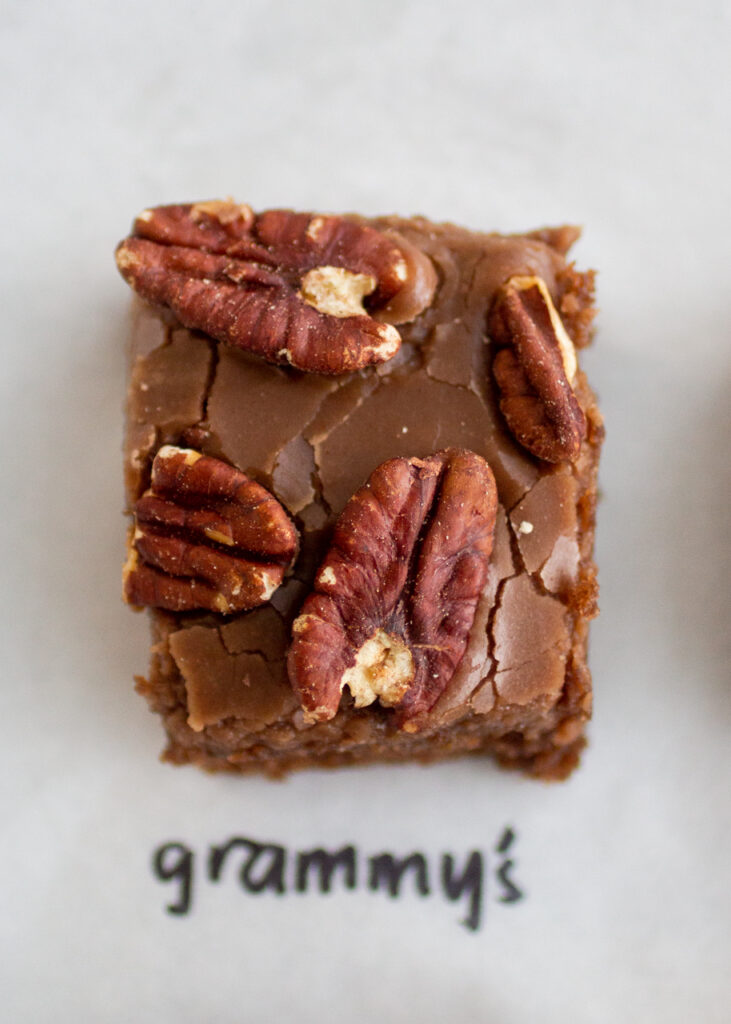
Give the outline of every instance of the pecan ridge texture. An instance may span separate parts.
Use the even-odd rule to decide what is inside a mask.
[[[544,281],[537,277],[513,277],[501,288],[493,301],[488,320],[488,334],[498,348],[493,361],[493,374],[500,393],[500,409],[510,430],[523,447],[542,460],[554,463],[576,460],[586,433],[586,418],[573,390],[577,366],[575,348],[563,324]]]
[[[123,583],[125,600],[135,606],[147,605],[179,612],[204,609],[226,614],[245,610],[267,602],[296,557],[298,543],[297,530],[282,505],[265,489],[236,468],[220,460],[194,451],[167,445],[158,450],[152,465],[151,488],[137,500],[134,511],[135,522]]]
[[[418,729],[417,716],[431,709],[448,685],[465,650],[479,598],[486,581],[495,525],[497,494],[493,475],[486,461],[471,451],[449,449],[424,458],[395,458],[380,465],[361,489],[351,498],[336,524],[330,549],[317,573],[314,586],[292,628],[292,642],[288,656],[288,673],[309,721],[328,720],[337,713],[343,688],[347,685],[358,708],[379,700],[382,705],[394,708],[399,726],[410,732]]]
[[[408,291],[418,273],[391,236],[342,217],[274,210],[255,215],[248,206],[226,201],[164,206],[144,211],[135,221],[132,235],[119,244],[116,254],[118,269],[133,289],[150,302],[170,308],[184,326],[205,332],[219,341],[250,351],[269,361],[320,374],[341,374],[390,359],[401,346],[400,334],[393,324],[374,319],[380,310],[388,320],[387,307],[402,290]],[[434,281],[429,288],[420,288],[420,307],[430,304]]]

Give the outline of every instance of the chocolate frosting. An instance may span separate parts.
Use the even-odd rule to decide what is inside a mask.
[[[396,231],[431,260],[439,283],[433,304],[413,322],[401,324],[402,348],[390,362],[342,377],[325,377],[284,369],[167,323],[166,318],[138,302],[132,352],[126,457],[128,497],[131,505],[146,485],[150,461],[160,444],[185,442],[228,461],[269,487],[295,517],[303,543],[292,578],[275,594],[270,605],[228,620],[179,616],[169,636],[169,649],[186,687],[188,726],[196,732],[230,719],[240,719],[251,732],[288,719],[302,727],[284,668],[287,628],[309,588],[336,515],[378,464],[394,456],[425,456],[449,445],[471,449],[486,458],[496,477],[500,504],[489,579],[477,612],[467,651],[448,689],[423,724],[427,732],[468,717],[485,715],[503,723],[515,714],[555,707],[564,691],[568,664],[583,660],[584,635],[575,630],[575,593],[589,556],[580,550],[581,528],[576,508],[593,480],[595,458],[589,455],[573,465],[550,466],[535,459],[514,441],[500,416],[490,375],[486,317],[494,293],[512,274],[540,274],[560,303],[565,261],[560,250],[565,234],[507,237],[471,233],[451,225],[383,218],[368,222],[383,230]],[[358,711],[365,733],[388,722],[380,708]],[[591,394],[580,372],[577,389],[591,422],[600,422]]]

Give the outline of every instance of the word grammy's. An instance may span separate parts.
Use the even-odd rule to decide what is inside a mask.
[[[471,851],[460,858],[448,852],[432,856],[414,851],[401,856],[386,851],[364,856],[355,845],[345,845],[333,852],[320,847],[307,850],[291,850],[279,844],[258,841],[250,837],[234,836],[219,845],[210,845],[204,857],[182,841],[171,841],[160,845],[153,853],[152,864],[155,878],[171,886],[173,898],[166,908],[171,915],[185,916],[192,910],[196,891],[201,884],[219,884],[237,880],[242,891],[256,896],[268,893],[277,895],[363,890],[387,895],[394,900],[408,893],[421,898],[439,896],[451,903],[460,904],[465,915],[461,922],[468,930],[477,931],[481,925],[486,898],[507,905],[523,899],[523,893],[511,876],[515,862],[507,855],[517,838],[511,828],[505,828],[494,849],[494,856],[479,850]]]

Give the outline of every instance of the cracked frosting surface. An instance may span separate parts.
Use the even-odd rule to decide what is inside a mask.
[[[567,241],[562,233],[509,237],[472,233],[450,225],[385,218],[367,222],[382,230],[394,230],[432,258],[439,282],[433,304],[411,323],[401,324],[402,348],[389,362],[340,377],[325,377],[276,366],[175,325],[169,317],[137,301],[132,343],[125,473],[130,507],[148,484],[150,460],[162,443],[187,444],[231,463],[269,488],[292,513],[301,535],[301,551],[293,573],[267,606],[226,620],[204,615],[152,613],[159,639],[150,678],[139,685],[154,707],[164,713],[170,738],[169,760],[195,760],[207,767],[244,767],[258,759],[274,770],[315,762],[440,756],[466,749],[489,749],[544,774],[562,774],[575,756],[590,706],[590,685],[585,665],[586,619],[593,612],[594,578],[591,560],[595,472],[602,426],[592,393],[580,371],[576,390],[589,422],[589,437],[576,464],[552,466],[535,459],[513,440],[500,415],[490,372],[490,346],[485,334],[486,314],[495,291],[513,274],[537,274],[545,280],[559,306],[570,312],[565,323],[578,346],[586,343],[588,281],[566,265],[561,249]],[[346,698],[335,720],[305,728],[284,667],[289,625],[308,592],[335,517],[377,465],[397,455],[423,457],[450,446],[471,449],[486,459],[495,475],[500,503],[490,571],[462,663],[417,736],[396,733],[386,711],[376,706],[355,712]]]

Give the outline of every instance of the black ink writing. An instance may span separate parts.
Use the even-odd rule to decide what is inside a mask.
[[[522,899],[524,895],[509,875],[515,865],[512,859],[506,859],[497,867],[496,874],[503,891],[498,899],[502,903],[513,903]],[[506,828],[496,847],[497,853],[506,854],[515,840],[515,835],[511,828]]]
[[[321,848],[314,849],[310,851],[299,852],[297,856],[296,880],[295,885],[298,892],[305,892],[308,888],[308,880],[312,866],[319,870],[320,891],[327,894],[331,891],[333,876],[337,868],[342,868],[345,886],[353,890],[356,886],[356,854],[355,847],[351,845],[344,847],[334,855]]]
[[[241,884],[249,893],[260,894],[268,889],[282,895],[285,891],[284,875],[286,854],[284,847],[274,844],[263,844],[247,838],[236,837],[219,847],[211,847],[209,858],[209,877],[211,881],[220,881],[226,859],[233,850],[240,849],[247,851],[247,855],[241,866],[239,874]]]
[[[503,832],[495,850],[499,853],[505,853],[510,847],[515,839],[515,835],[513,831],[509,826]]]
[[[193,878],[193,851],[184,844],[177,842],[170,842],[158,848],[155,852],[153,859],[153,871],[159,880],[167,882],[174,881],[179,884],[176,902],[167,905],[167,909],[170,914],[181,915],[187,914],[191,906]]]
[[[377,891],[383,882],[392,899],[400,894],[401,881],[405,873],[413,870],[414,883],[417,892],[423,896],[429,895],[430,891],[427,878],[427,865],[424,855],[419,853],[413,853],[401,859],[395,857],[391,854],[386,853],[370,858],[369,888],[373,891]]]
[[[291,851],[285,846],[238,835],[208,847],[205,859],[201,861],[192,847],[179,840],[163,843],[153,852],[152,867],[155,878],[171,887],[172,899],[166,906],[168,914],[183,917],[192,912],[195,893],[203,881],[218,884],[235,877],[242,889],[252,895],[272,894],[279,897],[291,892],[329,894],[336,889],[353,891],[362,886],[375,893],[383,893],[394,899],[405,897],[424,898],[440,894],[450,904],[462,903],[463,917],[460,922],[468,931],[475,932],[482,926],[486,896],[493,892],[493,899],[499,904],[514,904],[525,897],[513,874],[517,861],[507,853],[513,851],[517,835],[506,827],[495,846],[498,861],[493,864],[491,857],[476,848],[460,858],[450,852],[431,858],[426,854],[416,851],[400,855],[384,851],[364,857],[352,843],[330,852],[322,847]],[[195,878],[198,863],[204,864],[204,877]],[[488,868],[496,883],[493,890],[488,884]]]
[[[483,884],[483,857],[478,851],[473,851],[470,855],[464,870],[460,876],[455,875],[453,855],[444,854],[442,865],[442,882],[445,893],[450,900],[455,901],[459,899],[466,893],[469,898],[469,912],[467,916],[461,923],[470,930],[475,931],[479,928],[481,919]]]

